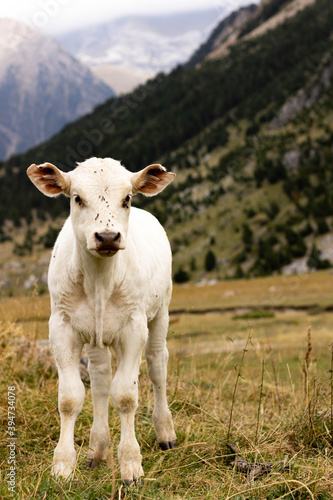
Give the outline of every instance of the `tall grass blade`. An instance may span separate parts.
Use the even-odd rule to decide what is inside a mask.
[[[244,363],[245,355],[246,351],[247,353],[247,348],[252,339],[251,334],[252,336],[252,326],[251,324],[249,331],[245,345],[245,346],[242,352],[241,362],[237,366],[236,364],[237,374],[233,390],[232,398],[232,402],[229,417],[229,419],[227,435],[227,440],[229,440],[232,423],[234,405],[235,405],[236,398],[236,394],[239,380],[241,377],[241,371]]]

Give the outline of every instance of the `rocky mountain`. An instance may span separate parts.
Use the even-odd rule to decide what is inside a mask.
[[[66,200],[61,197],[51,202],[30,186],[24,170],[32,163],[52,162],[65,170],[73,169],[75,162],[93,156],[120,158],[128,168],[135,171],[150,163],[159,162],[178,174],[170,187],[155,198],[136,197],[135,204],[154,213],[167,228],[173,251],[175,281],[216,279],[307,271],[331,266],[333,262],[333,131],[332,120],[333,98],[333,8],[331,0],[317,0],[305,5],[308,0],[296,1],[272,0],[263,4],[259,20],[256,11],[237,33],[236,39],[220,57],[205,58],[193,67],[179,66],[167,75],[160,74],[129,94],[107,101],[92,113],[69,125],[46,143],[22,155],[11,158],[0,166],[0,236],[9,250],[24,254],[48,246],[68,209]],[[43,230],[39,224],[44,219]]]
[[[110,66],[124,68],[140,74],[145,73],[153,76],[160,72],[168,72],[176,66],[186,61],[209,34],[223,13],[223,9],[209,9],[209,10],[180,13],[161,16],[130,16],[117,19],[113,21],[63,35],[57,39],[63,46],[80,60],[91,67]]]
[[[314,0],[262,0],[258,3],[253,3],[235,10],[226,17],[221,20],[211,34],[193,54],[185,66],[190,67],[198,64],[207,59],[221,58],[227,55],[232,46],[250,38],[255,38],[261,35],[294,17],[299,12],[316,1]]]
[[[257,4],[252,4],[234,11],[221,21],[212,32],[208,38],[192,55],[185,66],[190,67],[200,63],[207,57],[217,48],[227,41],[231,44],[231,40],[236,41],[241,29],[248,20],[251,19],[258,8]]]
[[[51,38],[25,25],[9,19],[0,19],[0,158],[6,158],[15,153],[22,152],[44,141],[56,133],[66,124],[91,111],[95,106],[114,94],[112,89],[92,74],[90,70],[68,53],[56,42]]]

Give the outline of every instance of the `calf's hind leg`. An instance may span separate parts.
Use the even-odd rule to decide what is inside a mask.
[[[145,354],[147,365],[148,375],[153,384],[153,388],[155,401],[153,413],[153,421],[155,429],[157,441],[163,450],[174,448],[177,444],[177,440],[175,432],[171,413],[168,407],[166,395],[167,364],[169,355],[166,345],[166,338],[169,320],[167,308],[160,310],[154,319],[148,325],[149,330],[148,341],[146,345]]]

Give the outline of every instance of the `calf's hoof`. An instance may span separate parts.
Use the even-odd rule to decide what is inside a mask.
[[[165,451],[169,449],[172,449],[177,447],[177,440],[172,440],[174,441],[166,442],[162,442],[158,443],[160,447],[163,451]]]
[[[123,481],[127,487],[137,487],[141,488],[143,486],[144,482],[144,481],[143,477],[142,477],[138,479],[133,481],[127,480],[123,480]]]
[[[144,475],[144,473],[140,462],[138,462],[134,461],[123,465],[121,465],[121,478],[125,483],[128,486],[135,484],[133,483],[138,483],[140,480]]]
[[[118,458],[120,466],[120,470],[121,478],[125,483],[129,485],[143,477],[144,473],[141,465],[142,461],[142,457],[140,453],[140,449],[138,444],[136,440],[129,440],[129,441],[121,443],[118,448]]]
[[[86,467],[92,469],[92,470],[96,468],[101,462],[101,460],[99,460],[92,458],[88,458],[86,463]]]
[[[54,477],[59,478],[61,477],[65,479],[70,479],[71,476],[74,469],[74,468],[71,463],[64,461],[58,461],[60,462],[53,463],[52,470],[51,472]]]

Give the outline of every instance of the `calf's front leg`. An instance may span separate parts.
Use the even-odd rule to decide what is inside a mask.
[[[147,323],[145,320],[139,321],[130,320],[121,335],[117,343],[114,345],[117,359],[117,371],[113,379],[111,386],[111,394],[114,405],[120,417],[121,423],[121,436],[120,443],[118,447],[118,458],[120,466],[121,478],[128,484],[130,484],[144,475],[141,464],[142,458],[139,445],[136,439],[134,424],[135,413],[138,405],[138,378],[142,352],[144,346],[147,338]]]
[[[76,454],[74,444],[74,428],[76,419],[82,408],[84,400],[85,390],[80,377],[79,365],[82,348],[82,344],[78,341],[75,342],[72,330],[70,325],[62,319],[61,315],[52,315],[50,319],[50,345],[58,370],[59,380],[58,405],[61,421],[60,439],[54,453],[52,473],[57,477],[69,478],[74,469],[76,460]]]
[[[91,382],[91,386],[94,414],[93,424],[91,429],[87,465],[88,467],[95,468],[102,460],[106,460],[110,439],[108,420],[108,410],[112,376],[111,369],[111,356],[109,348],[105,347],[103,350],[86,344],[85,346],[89,359],[89,370]]]

